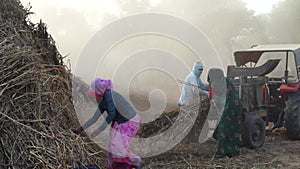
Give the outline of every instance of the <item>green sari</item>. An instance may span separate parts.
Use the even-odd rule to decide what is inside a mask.
[[[226,80],[226,97],[224,109],[220,119],[217,127],[213,134],[213,136],[218,142],[216,153],[216,157],[224,157],[226,156],[231,157],[234,155],[239,154],[240,150],[241,143],[240,136],[241,135],[240,131],[242,112],[242,108],[240,100],[236,91],[233,85],[228,79],[224,77],[223,72],[221,72],[223,76]],[[218,69],[214,69],[208,74],[212,76],[214,76],[211,74],[218,74],[216,81],[218,81],[219,77],[221,76],[219,72],[223,70]],[[214,91],[213,89],[212,92]]]

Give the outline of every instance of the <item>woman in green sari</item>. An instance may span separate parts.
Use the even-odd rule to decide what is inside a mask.
[[[219,122],[217,127],[213,134],[213,136],[218,142],[215,158],[227,157],[231,157],[235,155],[239,154],[240,150],[241,143],[240,136],[240,131],[242,116],[242,108],[240,100],[236,91],[232,83],[228,79],[224,77],[223,71],[220,69],[210,69],[208,75],[208,80],[210,84],[211,90],[211,99],[218,112],[219,116]]]

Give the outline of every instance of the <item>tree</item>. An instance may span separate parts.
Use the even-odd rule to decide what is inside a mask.
[[[270,37],[270,40],[274,43],[300,43],[300,17],[299,13],[300,1],[298,0],[285,0],[280,2],[277,6],[273,7],[273,8],[270,14],[271,20],[271,21],[268,25],[268,33]]]
[[[246,5],[243,1],[239,0],[196,0],[180,1],[176,1],[176,3],[172,0],[163,0],[160,5],[157,6],[158,9],[179,17],[183,18],[197,26],[201,31],[203,31],[212,42],[223,59],[225,65],[229,64],[233,62],[232,57],[233,43],[236,43],[235,39],[245,30],[255,30],[255,26],[252,25],[256,23],[256,19],[254,16],[254,12],[247,9]]]
[[[232,53],[233,50],[240,47],[248,47],[255,43],[257,38],[261,41],[265,41],[265,36],[259,36],[265,34],[264,17],[257,18],[254,14],[254,12],[246,8],[246,4],[241,0],[189,0],[183,1],[163,0],[155,6],[151,6],[150,0],[137,0],[123,1],[117,0],[119,6],[125,14],[130,14],[140,12],[159,12],[179,17],[191,23],[200,29],[211,41],[223,59],[224,65],[233,64]]]

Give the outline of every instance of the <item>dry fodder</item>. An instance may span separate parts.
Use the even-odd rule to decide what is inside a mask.
[[[69,71],[63,63],[63,58],[56,49],[55,42],[47,32],[47,26],[43,23],[33,24],[27,18],[30,13],[29,9],[24,9],[18,0],[3,0],[0,5],[0,98],[1,102],[0,111],[0,168],[72,168],[76,166],[93,163],[101,164],[104,160],[102,151],[97,148],[89,139],[75,135],[70,129],[79,125],[72,102],[72,92],[71,75]]]
[[[139,137],[147,138],[163,132],[170,128],[174,123],[177,120],[185,119],[189,121],[193,121],[195,122],[192,128],[186,130],[190,130],[190,131],[186,139],[198,140],[198,137],[201,130],[201,126],[203,125],[207,115],[210,105],[210,101],[208,97],[206,96],[200,96],[200,101],[196,101],[189,104],[179,109],[168,112],[164,112],[160,117],[153,121],[142,125],[141,129],[139,133]],[[192,117],[195,117],[195,119],[188,120]]]

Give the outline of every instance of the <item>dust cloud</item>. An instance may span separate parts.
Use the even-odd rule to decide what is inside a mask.
[[[30,2],[32,6],[32,11],[37,14],[32,15],[33,22],[37,22],[41,19],[48,24],[48,30],[56,41],[58,48],[62,55],[67,56],[65,61],[74,73],[80,77],[89,84],[95,76],[111,79],[114,84],[114,88],[122,93],[130,99],[137,109],[143,112],[147,112],[151,107],[152,103],[156,105],[157,110],[169,110],[175,108],[180,95],[182,84],[177,80],[184,80],[187,74],[190,72],[195,61],[200,61],[204,62],[204,72],[200,78],[206,83],[208,67],[213,66],[216,62],[215,58],[208,56],[198,56],[190,49],[179,41],[168,37],[148,34],[134,36],[126,39],[110,49],[104,56],[100,56],[102,60],[87,60],[91,57],[81,55],[83,49],[90,39],[100,30],[111,23],[126,16],[142,13],[155,12],[174,16],[182,19],[193,25],[206,36],[215,48],[219,55],[223,64],[222,67],[226,74],[227,65],[234,64],[232,53],[236,48],[248,47],[253,44],[264,43],[276,38],[276,32],[272,34],[266,30],[270,25],[270,16],[265,15],[255,16],[252,10],[247,9],[245,1],[239,0],[189,1],[175,2],[172,0],[156,1],[154,4],[152,0],[106,1],[93,0],[88,2],[67,0],[63,1],[55,0],[51,1],[27,0],[20,0],[25,7]],[[94,72],[86,71],[91,67],[90,62],[96,62],[98,64]],[[86,57],[85,63],[80,63],[80,67],[77,66],[79,57]],[[100,44],[93,44],[92,50],[96,51]]]
[[[63,55],[68,55],[66,62],[70,67],[72,71],[76,69],[76,74],[89,84],[95,76],[112,79],[114,85],[114,89],[119,91],[126,96],[138,110],[145,113],[149,111],[156,112],[168,111],[177,107],[177,102],[180,96],[182,84],[177,80],[184,80],[188,73],[190,72],[195,61],[201,61],[198,57],[205,57],[209,58],[211,56],[198,56],[178,40],[156,35],[144,35],[132,37],[127,39],[115,46],[104,56],[102,56],[102,60],[95,60],[92,62],[99,62],[95,72],[85,71],[89,66],[88,61],[81,63],[81,67],[76,67],[78,64],[78,59],[84,46],[88,43],[89,38],[93,37],[99,29],[121,17],[120,14],[126,13],[130,16],[130,12],[141,9],[126,9],[129,11],[123,13],[117,10],[113,14],[105,13],[103,7],[106,3],[102,2],[95,4],[100,6],[97,12],[95,5],[90,4],[86,4],[80,8],[78,5],[82,3],[68,1],[69,5],[65,3],[60,3],[57,1],[48,2],[48,0],[37,9],[34,5],[41,2],[32,0],[31,3],[34,12],[42,18],[44,22],[48,23],[49,30],[56,41],[58,48]],[[206,68],[201,78],[205,83],[207,74]],[[97,50],[99,44],[94,44],[92,50]],[[30,1],[22,0],[25,6]],[[88,59],[90,56],[82,56]],[[216,62],[211,59],[211,63]],[[164,11],[159,8],[158,11]]]

